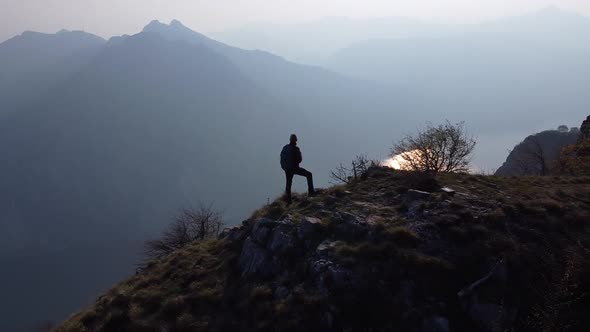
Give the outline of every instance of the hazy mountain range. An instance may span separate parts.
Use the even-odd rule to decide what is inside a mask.
[[[174,20],[170,25],[151,21],[140,34],[103,39],[87,33],[64,31],[54,34],[26,32],[0,44],[0,265],[11,273],[0,274],[0,285],[4,300],[0,304],[0,330],[14,330],[34,320],[58,320],[91,300],[101,290],[132,271],[143,241],[159,232],[177,209],[200,201],[214,203],[231,223],[240,222],[256,207],[279,194],[284,184],[277,157],[290,132],[298,132],[306,166],[314,172],[318,185],[327,185],[329,169],[361,153],[384,157],[393,141],[426,121],[467,120],[467,128],[480,137],[478,160],[487,168],[502,162],[508,147],[541,128],[576,123],[586,115],[590,102],[584,92],[589,85],[586,31],[589,19],[552,10],[479,26],[448,26],[404,20],[375,22],[360,30],[358,21],[325,20],[321,27],[289,28],[294,33],[311,36],[306,29],[318,29],[317,37],[334,35],[334,46],[322,43],[299,46],[304,38],[284,34],[283,38],[290,48],[306,50],[325,45],[325,59],[313,66],[299,64],[265,51],[250,51],[223,44],[191,30]],[[369,40],[376,37],[391,38],[390,32],[405,24],[404,39]],[[554,26],[554,30],[538,31],[537,26]],[[519,37],[507,38],[518,25]],[[569,21],[574,27],[554,23]]]
[[[0,45],[4,84],[19,93],[7,93],[11,103],[3,104],[0,120],[0,228],[1,264],[14,273],[1,275],[2,291],[10,301],[2,303],[2,310],[11,314],[2,319],[0,329],[15,329],[34,317],[38,320],[62,318],[75,307],[89,301],[102,289],[132,270],[144,241],[157,235],[178,209],[199,202],[212,203],[221,210],[229,223],[238,223],[255,207],[282,191],[282,172],[278,165],[278,153],[291,132],[300,133],[307,163],[318,176],[318,184],[326,184],[328,170],[367,143],[363,131],[350,132],[357,126],[364,128],[385,126],[378,114],[383,111],[384,100],[393,100],[371,83],[347,78],[320,68],[297,65],[269,53],[240,50],[211,40],[173,21],[170,25],[153,22],[137,35],[112,38],[108,42],[81,32],[61,32],[55,35],[25,33]],[[77,288],[71,279],[83,281]],[[55,298],[64,299],[60,304],[53,303]]]
[[[587,32],[588,18],[575,13],[563,11],[556,7],[548,7],[527,15],[510,17],[477,24],[432,22],[401,17],[392,17],[361,19],[355,19],[343,17],[328,17],[297,24],[254,23],[223,31],[212,32],[211,36],[219,40],[242,48],[266,50],[285,57],[294,61],[315,64],[321,63],[336,53],[352,45],[372,40],[390,39],[451,38],[472,35],[486,35],[492,38],[520,35],[525,39],[543,42],[556,42],[574,45],[579,44],[581,37]]]

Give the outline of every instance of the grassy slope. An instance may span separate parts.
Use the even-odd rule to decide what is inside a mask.
[[[405,320],[414,315],[421,316],[430,311],[443,312],[451,320],[453,329],[474,329],[459,311],[456,296],[458,291],[485,275],[498,261],[507,261],[512,272],[511,292],[517,293],[521,309],[515,324],[516,330],[574,330],[590,322],[584,312],[590,303],[585,295],[590,289],[590,177],[500,177],[465,175],[440,175],[437,183],[457,190],[453,198],[437,192],[429,199],[413,205],[404,200],[408,189],[431,190],[436,184],[414,175],[376,168],[366,178],[347,185],[332,187],[311,200],[299,195],[289,208],[278,200],[256,212],[249,221],[263,216],[278,220],[286,217],[297,222],[300,216],[313,216],[322,220],[322,237],[333,242],[332,255],[335,262],[362,276],[361,281],[352,289],[333,292],[329,297],[323,296],[309,279],[305,267],[294,268],[287,274],[265,281],[240,279],[238,263],[242,241],[213,240],[194,244],[150,265],[142,272],[119,284],[98,299],[95,305],[71,317],[56,331],[127,331],[196,330],[267,329],[298,330],[317,327],[323,308],[330,307],[339,325],[354,328],[373,326],[376,330],[401,329],[405,326],[396,325],[407,306],[393,300],[401,282],[410,280],[421,293],[413,296],[412,310],[403,314]],[[351,213],[371,223],[373,237],[351,238],[339,232],[334,216],[335,211]],[[290,296],[278,300],[273,292],[277,283],[290,289]],[[435,306],[438,302],[446,303],[443,309]]]

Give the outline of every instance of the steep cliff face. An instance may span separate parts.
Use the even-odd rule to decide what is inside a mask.
[[[92,306],[73,316],[60,326],[56,331],[236,331],[313,331],[317,330],[428,331],[533,331],[546,330],[577,331],[590,324],[587,309],[590,302],[590,222],[590,177],[537,177],[515,178],[462,175],[442,175],[435,179],[384,168],[372,168],[359,181],[321,191],[317,197],[296,196],[292,205],[286,207],[280,199],[257,211],[240,225],[224,231],[218,239],[195,243],[148,265],[134,276],[111,289]]]
[[[554,167],[562,149],[576,142],[580,134],[579,129],[564,130],[560,127],[561,130],[550,130],[541,132],[527,137],[525,140],[514,147],[501,167],[496,171],[495,175],[507,176],[524,175],[548,175]]]

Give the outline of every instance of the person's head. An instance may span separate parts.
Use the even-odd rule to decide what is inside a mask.
[[[290,144],[296,145],[297,144],[297,140],[298,140],[296,135],[295,134],[291,134],[290,139]]]

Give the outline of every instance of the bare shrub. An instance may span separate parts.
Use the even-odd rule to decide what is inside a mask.
[[[351,166],[349,167],[341,163],[337,166],[335,170],[331,171],[330,178],[337,183],[348,183],[354,180],[359,178],[369,170],[369,168],[378,166],[381,164],[377,161],[369,159],[366,155],[357,155],[353,161],[351,162]]]
[[[470,158],[476,144],[476,140],[472,137],[467,135],[463,122],[453,124],[448,121],[446,123],[437,126],[427,125],[425,129],[419,129],[415,135],[407,135],[392,147],[392,155],[402,159],[402,169],[406,170],[427,172],[435,174],[441,172],[467,172],[469,169]]]
[[[524,145],[522,152],[516,157],[515,162],[516,167],[524,174],[536,174],[542,176],[547,175],[549,166],[547,155],[543,146],[538,137],[532,136],[523,143]]]
[[[180,248],[181,248],[194,241],[200,241],[218,236],[224,225],[221,214],[210,205],[200,205],[196,208],[183,209],[163,233],[159,239],[148,241],[145,246],[145,254],[148,259],[156,259],[167,255]]]

